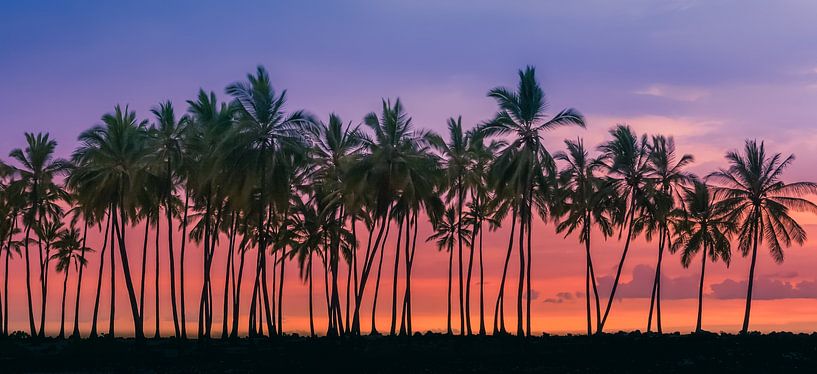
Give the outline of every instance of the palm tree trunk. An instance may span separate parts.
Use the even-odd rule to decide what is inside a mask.
[[[372,310],[371,319],[371,326],[370,335],[379,335],[379,332],[377,331],[376,324],[377,304],[379,292],[383,260],[386,244],[389,234],[391,225],[387,225],[384,237],[381,245],[380,252],[379,260],[375,282],[375,290],[373,298]]]
[[[753,245],[748,284],[744,319],[741,331],[742,335],[748,333],[752,296],[757,253],[760,215],[759,208],[755,208],[753,230]]]
[[[590,250],[590,244],[588,234],[588,229],[589,223],[586,221],[583,228],[584,233],[583,233],[585,245],[586,255],[586,273],[585,286],[586,306],[587,334],[588,336],[592,335],[591,301],[590,288],[590,269],[591,265]],[[585,221],[587,218],[588,215],[585,215]]]
[[[660,274],[664,243],[665,238],[664,231],[664,227],[662,226],[659,231],[658,259],[657,261],[655,274],[651,296],[650,307],[648,317],[647,332],[651,332],[653,312],[654,307],[656,304],[656,299],[657,291],[660,281]],[[661,333],[660,328],[659,326],[659,333]]]
[[[453,335],[452,326],[452,310],[451,306],[452,302],[451,298],[452,284],[453,253],[454,253],[453,243],[450,243],[448,248],[449,252],[448,280],[447,305],[447,335]]]
[[[286,257],[282,255],[281,260],[277,298],[278,298],[277,313],[277,335],[283,335],[283,300],[284,282],[286,261]]]
[[[239,313],[240,309],[240,299],[244,265],[245,261],[245,246],[242,239],[242,243],[239,247],[240,255],[238,275],[236,280],[234,301],[233,312],[233,318],[231,331],[230,336],[232,338],[237,338],[238,336]]]
[[[229,236],[229,240],[227,258],[227,262],[225,268],[223,306],[222,331],[222,339],[226,339],[228,336],[228,325],[230,286],[230,273],[231,269],[234,269],[233,262],[233,254],[234,250],[236,233],[238,221],[235,216],[235,212],[231,212],[231,224]]]
[[[524,336],[524,325],[523,296],[525,276],[525,248],[524,244],[526,223],[525,211],[524,207],[521,208],[522,213],[520,216],[520,228],[518,236],[519,254],[519,278],[517,292],[517,336]]]
[[[10,252],[11,250],[12,233],[15,227],[13,224],[10,234],[9,239],[9,243],[6,249],[5,257],[4,274],[4,291],[3,291],[5,299],[3,306],[5,319],[3,321],[2,331],[4,336],[8,336],[9,314],[9,310],[8,306],[9,304],[8,281]]]
[[[485,335],[486,333],[484,313],[484,284],[483,251],[483,240],[482,223],[481,218],[478,223],[479,237],[479,266],[480,288],[479,292],[480,316],[480,322],[479,335]]]
[[[38,336],[43,338],[45,335],[45,317],[47,302],[47,296],[48,282],[50,250],[48,244],[43,252],[42,241],[38,238],[38,246],[40,246],[40,255],[41,267],[40,271],[41,279],[41,309],[40,324]],[[41,257],[45,254],[45,258]]]
[[[462,219],[464,199],[461,179],[458,178],[457,187],[458,204],[457,211],[458,218],[457,219],[458,261],[459,310],[460,324],[460,335],[464,335],[466,333],[465,328],[465,311],[464,302],[463,267],[462,244]]]
[[[532,248],[532,211],[531,209],[532,203],[530,200],[528,204],[527,237],[527,256],[526,287],[526,318],[526,336],[531,336],[531,317],[532,289],[531,284]],[[530,193],[532,196],[532,191]]]
[[[406,319],[408,310],[407,305],[410,294],[410,274],[411,260],[413,256],[413,252],[411,250],[411,243],[410,232],[412,221],[411,211],[408,212],[406,219],[406,228],[405,232],[406,238],[404,254],[405,268],[406,268],[405,289],[404,296],[401,305],[401,313],[399,335],[403,336],[407,334],[407,323]]]
[[[105,260],[105,256],[108,244],[109,233],[111,232],[112,222],[111,218],[113,213],[109,210],[107,221],[105,225],[105,231],[102,249],[100,253],[100,262],[98,275],[97,288],[94,305],[91,330],[89,337],[93,338],[97,337],[97,326],[99,306],[101,291],[104,266]],[[111,237],[111,243],[113,243],[113,239]]]
[[[130,303],[134,326],[134,334],[136,339],[140,340],[144,338],[143,321],[139,313],[138,306],[134,290],[133,282],[131,276],[125,241],[125,234],[124,230],[125,218],[125,211],[120,207],[122,220],[121,225],[121,232],[118,233],[120,245],[119,246],[120,254],[126,286]]]
[[[155,292],[155,333],[154,338],[159,340],[160,336],[160,296],[159,279],[160,271],[159,248],[160,224],[160,217],[157,212],[156,222],[155,243],[155,280],[154,284]]]
[[[634,192],[631,196],[631,200],[628,217],[629,216],[627,227],[627,235],[624,248],[618,267],[609,299],[597,333],[602,333],[612,305],[619,282],[624,263],[628,252],[632,237],[635,195]]]
[[[313,312],[313,273],[312,260],[313,256],[312,251],[309,252],[308,267],[308,275],[309,311],[310,336],[315,337],[314,321]]]
[[[109,317],[109,326],[108,337],[112,338],[115,337],[115,309],[116,303],[115,294],[116,284],[115,280],[116,270],[115,261],[116,245],[122,245],[122,242],[117,243],[118,237],[120,235],[120,228],[117,216],[116,208],[114,205],[113,212],[113,228],[114,228],[111,239],[110,263],[111,263],[110,281],[111,285],[110,310]]]
[[[146,268],[146,262],[147,249],[149,238],[149,232],[150,220],[149,216],[145,218],[145,226],[142,255],[141,268],[140,292],[139,301],[139,311],[140,317],[144,319],[144,298],[145,290]]]
[[[79,311],[80,299],[84,265],[80,264],[78,271],[77,287],[74,317],[73,331],[71,337],[74,338],[80,338],[79,321]],[[84,220],[84,224],[82,241],[81,258],[85,260],[85,254],[87,246],[87,233],[89,224],[87,217]]]
[[[494,323],[493,334],[495,335],[499,333],[506,333],[504,318],[504,292],[508,269],[513,246],[516,222],[516,210],[514,209],[512,214],[511,231],[509,236],[507,253],[504,263],[503,272],[498,293],[494,317]]]
[[[470,243],[469,248],[469,256],[467,268],[466,282],[465,293],[465,307],[466,325],[467,335],[472,335],[470,306],[471,302],[471,286],[472,274],[474,258],[474,248],[476,236],[476,226],[472,230]]]
[[[185,200],[182,224],[182,233],[180,249],[179,274],[180,280],[179,288],[180,296],[179,294],[180,308],[179,315],[180,319],[181,339],[187,339],[186,326],[185,292],[184,280],[185,256],[187,237],[189,203],[189,190],[185,188]]]
[[[395,336],[396,332],[397,306],[398,282],[397,283],[398,278],[400,254],[400,249],[403,229],[403,223],[404,219],[398,219],[398,234],[395,252],[395,256],[393,272],[392,304],[390,334]],[[408,234],[406,234],[406,241],[408,244]],[[408,223],[407,221],[406,229],[408,229]],[[405,221],[409,220],[406,217]]]
[[[58,336],[59,339],[64,339],[65,335],[65,310],[67,289],[68,275],[70,267],[70,263],[65,269],[65,273],[63,285],[62,299],[61,308],[61,317],[60,330]]]
[[[31,223],[27,223],[25,233],[25,253],[26,275],[26,286],[28,307],[30,334],[32,336],[36,336],[37,331],[35,326],[33,310],[32,297],[31,291],[30,270],[30,262],[29,247],[30,239]]]
[[[702,308],[703,296],[704,282],[705,270],[707,259],[707,244],[705,239],[703,245],[702,258],[702,262],[700,282],[698,296],[698,305],[697,314],[696,333],[702,332]]]
[[[168,262],[169,266],[171,303],[175,337],[178,338],[181,336],[179,319],[178,315],[176,283],[174,249],[172,208],[171,210],[170,198],[168,197],[165,203],[166,223],[167,229],[168,251]]]
[[[360,335],[360,311],[361,303],[368,277],[372,268],[375,256],[380,245],[380,241],[388,223],[388,218],[391,212],[391,205],[390,203],[380,221],[380,227],[377,236],[373,247],[371,244],[372,235],[374,226],[378,223],[376,219],[369,231],[369,235],[366,253],[364,257],[364,261],[359,283],[355,292],[355,307],[353,315],[353,321],[352,334]]]

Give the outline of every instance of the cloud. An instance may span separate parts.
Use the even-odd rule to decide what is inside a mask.
[[[653,84],[633,92],[635,94],[640,95],[660,97],[676,101],[693,102],[710,95],[710,92],[704,89],[700,88],[661,84]]]
[[[568,302],[573,300],[578,297],[578,292],[575,293],[571,292],[558,292],[555,297],[547,298],[542,302],[547,303],[551,303],[560,304],[564,302]]]
[[[817,298],[817,282],[809,280],[805,280],[798,282],[784,281],[767,277],[757,277],[754,282],[753,299],[760,300],[768,300],[792,298],[796,299],[813,298]],[[748,286],[748,280],[738,281],[727,279],[719,283],[711,285],[711,296],[720,299],[745,299]]]
[[[540,292],[534,289],[531,289],[531,300],[536,300],[539,298],[540,294]],[[527,298],[527,294],[526,292],[523,296],[523,297]]]

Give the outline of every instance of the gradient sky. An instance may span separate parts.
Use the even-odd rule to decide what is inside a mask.
[[[359,121],[367,112],[378,109],[380,98],[400,96],[417,125],[441,132],[448,117],[461,114],[469,126],[489,118],[497,108],[484,94],[495,86],[514,86],[517,69],[534,64],[554,111],[569,106],[578,108],[589,118],[588,130],[562,129],[553,132],[549,144],[555,151],[564,138],[584,137],[587,144],[598,144],[615,123],[629,123],[636,131],[674,135],[680,151],[697,156],[692,170],[702,176],[723,164],[723,154],[749,138],[764,139],[771,151],[797,154],[786,180],[815,180],[817,103],[817,4],[811,1],[625,1],[336,1],[271,2],[267,1],[138,1],[128,2],[74,1],[2,2],[0,15],[0,155],[22,144],[24,131],[49,131],[60,141],[59,154],[68,156],[80,131],[91,126],[117,103],[128,104],[142,117],[160,100],[172,99],[179,107],[201,87],[223,97],[226,84],[242,79],[260,63],[269,68],[275,88],[288,89],[290,109],[305,108],[322,118],[334,111],[347,120]],[[752,327],[763,330],[813,331],[817,325],[817,242],[787,250],[785,264],[775,265],[764,249],[759,262]],[[583,256],[575,238],[558,238],[550,227],[539,225],[534,232],[534,327],[537,331],[574,332],[583,329],[583,301],[575,296],[583,289]],[[737,331],[741,320],[748,261],[736,255],[730,270],[721,264],[708,267],[703,327],[713,330]],[[615,305],[608,325],[613,329],[644,329],[656,245],[638,240],[625,267],[620,300]],[[418,248],[416,317],[419,329],[445,329],[446,256],[429,245]],[[698,266],[684,270],[675,255],[666,261],[665,323],[668,329],[686,331],[693,329]],[[303,331],[306,313],[305,290],[292,270],[287,278],[286,327]],[[485,288],[491,311],[500,273],[505,230],[488,238]],[[609,286],[622,245],[614,240],[594,248],[603,285]],[[20,273],[12,274],[12,325],[26,327]],[[48,323],[57,328],[59,285],[53,282]],[[117,318],[123,328],[129,317],[124,292],[119,293]],[[801,216],[811,236],[817,235],[816,218]],[[192,273],[188,294],[195,295],[201,275]],[[386,318],[390,286],[386,286],[380,304]],[[138,264],[139,239],[132,241],[132,263]],[[95,281],[97,261],[92,258],[88,279]],[[87,281],[83,300],[90,300],[94,288]],[[167,296],[164,300],[162,321],[169,321]],[[188,262],[191,269],[198,269],[197,255]],[[317,315],[323,317],[319,287]],[[193,295],[188,304],[198,305]]]

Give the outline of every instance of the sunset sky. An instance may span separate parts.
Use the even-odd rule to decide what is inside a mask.
[[[378,110],[381,98],[401,98],[417,126],[444,133],[447,117],[461,115],[469,128],[491,117],[497,106],[485,93],[495,86],[516,86],[516,70],[532,64],[548,96],[552,113],[566,107],[577,107],[588,119],[587,129],[563,128],[548,134],[549,150],[560,150],[563,139],[582,137],[589,146],[601,143],[615,124],[627,123],[640,133],[674,135],[679,151],[697,158],[690,170],[702,176],[724,165],[723,153],[741,147],[745,139],[763,139],[769,151],[797,155],[784,180],[817,180],[817,47],[817,3],[812,1],[752,2],[735,0],[599,1],[473,1],[233,1],[75,1],[2,2],[0,15],[0,156],[24,144],[23,132],[49,132],[59,141],[58,154],[67,157],[77,144],[76,137],[117,104],[129,105],[143,119],[160,100],[172,100],[180,109],[201,87],[227,100],[224,87],[264,64],[269,69],[275,89],[288,89],[290,110],[305,109],[325,120],[332,111],[347,121],[360,121],[367,112]],[[817,320],[817,216],[797,215],[812,239],[805,246],[788,248],[784,264],[775,264],[764,247],[759,255],[751,328],[759,330],[815,331]],[[535,332],[582,332],[584,327],[584,253],[575,236],[564,239],[541,221],[533,229],[533,324]],[[637,239],[624,269],[622,283],[608,323],[609,330],[645,329],[657,244]],[[735,253],[731,266],[708,265],[703,320],[705,330],[736,332],[742,320],[749,261]],[[414,275],[415,330],[445,330],[447,257],[430,243],[419,246]],[[677,255],[665,258],[664,329],[686,331],[694,330],[699,261],[684,270]],[[507,227],[486,236],[486,318],[490,327],[508,232]],[[288,268],[285,295],[285,329],[302,332],[308,328],[306,290],[293,266]],[[623,245],[618,240],[598,241],[593,250],[603,293],[607,295]],[[22,261],[17,258],[10,279],[12,330],[27,328]],[[196,316],[201,282],[199,249],[188,250],[188,319]],[[82,323],[87,332],[99,258],[92,254],[84,279]],[[379,303],[380,330],[387,329],[391,298],[391,266],[385,266]],[[58,329],[61,280],[52,273],[49,300],[49,331]],[[219,329],[224,251],[216,254],[215,274],[216,325]],[[117,295],[117,326],[126,332],[131,320],[123,286]],[[132,267],[139,266],[142,230],[138,226],[128,233]],[[322,278],[315,277],[316,314],[321,331],[326,319]],[[162,322],[166,331],[173,330],[168,295],[162,293]],[[147,332],[153,331],[153,288],[147,288]],[[103,288],[100,324],[107,327],[107,290]],[[506,313],[515,327],[515,306],[510,299]],[[90,245],[97,249],[102,235],[94,234]],[[430,235],[428,223],[421,225],[420,237]],[[393,262],[390,244],[383,264]],[[162,247],[162,267],[166,271],[166,250]]]

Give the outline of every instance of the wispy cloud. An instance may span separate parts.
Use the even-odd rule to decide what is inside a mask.
[[[633,92],[635,94],[640,95],[660,97],[676,101],[691,102],[697,101],[705,97],[711,95],[709,91],[705,89],[694,87],[689,87],[673,85],[659,84],[653,84]]]

